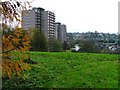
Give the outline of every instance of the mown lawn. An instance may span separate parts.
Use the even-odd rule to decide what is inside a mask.
[[[84,53],[80,53],[62,52],[31,52],[31,59],[38,62],[38,64],[31,64],[31,70],[29,71],[24,72],[23,76],[19,78],[13,77],[13,79],[11,80],[3,80],[3,87],[6,88],[118,88],[118,55],[108,54],[100,54]]]

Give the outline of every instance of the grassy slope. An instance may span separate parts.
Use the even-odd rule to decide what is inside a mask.
[[[65,53],[61,52],[57,53],[58,52],[53,53],[45,52],[31,52],[31,56],[32,60],[39,62],[39,64],[35,64],[31,65],[32,67],[31,71],[27,72],[26,73],[26,78],[19,83],[19,85],[20,86],[11,84],[11,86],[20,87],[32,87],[30,88],[38,87],[42,87],[53,88],[51,87],[58,88],[117,88],[118,86],[118,57],[117,55],[101,54],[97,54],[79,53],[71,53],[69,52]]]
[[[39,61],[40,65],[38,71],[42,68],[45,70],[39,72],[46,72],[47,77],[46,75],[47,80],[44,87],[98,87],[96,88],[105,87],[103,88],[112,87],[117,87],[118,84],[117,79],[118,81],[117,74],[118,76],[117,67],[117,62],[118,58],[116,55],[98,54],[93,54],[69,53],[39,53],[33,52],[32,55],[33,60]]]

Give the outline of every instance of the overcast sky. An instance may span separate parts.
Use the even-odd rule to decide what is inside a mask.
[[[68,33],[69,32],[86,32],[90,31],[93,32],[95,31],[108,33],[117,33],[118,31],[118,1],[120,0],[35,0],[32,4],[33,7],[41,7],[45,9],[46,10],[53,11],[55,13],[56,17],[56,22],[60,22],[64,24],[66,24]]]
[[[56,22],[61,22],[62,24],[66,24],[67,28],[67,32],[86,32],[90,31],[93,32],[95,31],[107,33],[117,33],[118,31],[118,1],[120,0],[34,0],[32,4],[30,4],[34,7],[41,7],[47,10],[54,12],[56,16]]]

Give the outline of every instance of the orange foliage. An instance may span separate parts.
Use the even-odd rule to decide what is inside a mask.
[[[2,73],[2,77],[8,76],[8,78],[12,79],[12,76],[15,75],[20,76],[20,72],[26,70],[30,70],[30,68],[29,64],[24,63],[22,60],[18,61],[8,60],[4,60],[2,63],[2,68],[3,66]]]
[[[26,10],[26,6],[24,5],[22,5],[21,1],[15,0],[9,0],[11,1],[1,2],[0,3],[0,17],[2,20],[2,25],[0,25],[1,26],[0,29],[2,29],[2,77],[8,76],[10,79],[15,75],[20,76],[21,71],[28,70],[30,69],[29,65],[23,62],[24,58],[28,57],[30,55],[27,55],[26,51],[29,51],[30,45],[30,34],[29,30],[26,31],[21,28],[18,27],[19,23],[21,22],[20,17],[21,13],[22,15],[22,10]],[[22,58],[20,59],[22,60],[13,60],[12,56],[11,55],[15,56],[11,52],[15,50],[16,51],[24,54]],[[17,23],[18,25],[14,28],[12,28],[8,27],[8,23],[10,25],[12,23]],[[25,4],[28,3],[27,1]]]
[[[28,51],[30,47],[30,41],[29,30],[26,31],[21,28],[17,28],[16,26],[16,29],[11,31],[12,30],[6,31],[8,32],[5,31],[3,32],[2,37],[2,46],[3,60],[7,58],[6,56],[8,56],[11,57],[9,56],[11,51],[15,50],[22,51],[20,52],[24,51]]]
[[[7,74],[10,79],[11,79],[15,72],[17,76],[20,76],[20,72],[24,70],[28,70],[30,68],[26,68],[25,64],[26,65],[28,65],[24,63],[21,61],[27,58],[29,58],[29,55],[27,55],[26,51],[29,51],[30,45],[30,40],[29,31],[25,31],[21,28],[17,28],[16,26],[16,29],[11,31],[5,32],[3,32],[2,37],[2,54],[3,52],[2,58],[2,62],[3,60],[2,65],[3,69],[2,70],[3,74],[2,72],[3,76],[2,74],[3,77]],[[18,61],[12,60],[11,54],[12,55],[14,55],[10,53],[15,50],[18,52],[22,53],[22,58],[20,59],[23,59]]]

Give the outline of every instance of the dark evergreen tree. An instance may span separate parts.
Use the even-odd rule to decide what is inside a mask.
[[[65,51],[71,48],[69,46],[68,44],[65,40],[62,45],[63,52],[64,51]]]
[[[61,45],[61,43],[57,40],[53,40],[55,41],[51,41],[52,43],[51,42],[49,46],[50,50],[50,51],[55,52],[60,52],[62,48]]]
[[[33,37],[31,41],[31,50],[36,51],[48,51],[48,43],[46,38],[43,32],[41,32],[38,30],[34,30],[33,33]]]

